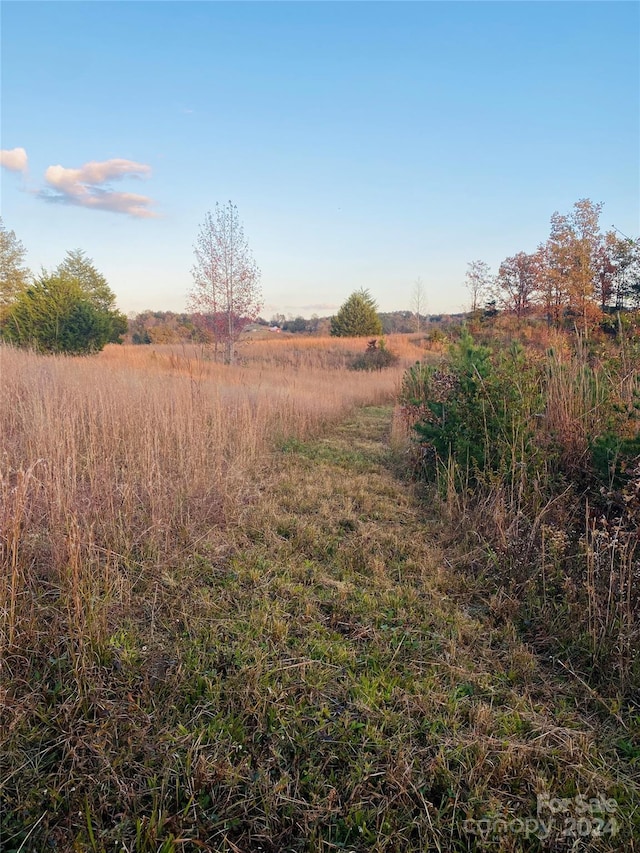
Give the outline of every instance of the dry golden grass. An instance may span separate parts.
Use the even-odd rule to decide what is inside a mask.
[[[117,566],[151,559],[161,566],[176,560],[198,538],[225,527],[243,501],[253,496],[257,471],[269,464],[269,453],[281,440],[311,436],[327,423],[345,416],[354,406],[391,400],[402,368],[373,373],[355,373],[345,368],[345,359],[363,346],[363,342],[310,339],[265,341],[237,366],[229,367],[212,362],[207,351],[197,347],[109,347],[97,358],[46,357],[9,349],[1,350],[2,394],[0,400],[2,447],[0,531],[3,545],[2,560],[8,568],[0,592],[2,615],[1,649],[18,642],[23,630],[47,630],[36,615],[42,601],[36,593],[42,584],[66,602],[70,630],[87,635],[87,601],[99,609],[111,595],[124,596]],[[101,620],[93,612],[91,630],[100,630]],[[341,354],[330,370],[326,368],[332,352]],[[403,340],[405,353],[412,346]]]
[[[293,335],[252,336],[248,334],[238,342],[236,349],[237,364],[230,369],[214,362],[212,348],[195,344],[166,344],[143,346],[108,346],[99,357],[100,361],[144,370],[181,372],[192,377],[224,376],[226,381],[233,383],[239,369],[252,366],[262,369],[296,371],[341,371],[348,367],[354,357],[363,353],[370,338],[345,338]],[[385,346],[398,356],[400,365],[406,366],[425,356],[426,341],[422,335],[406,334],[394,334],[385,337]],[[347,385],[351,384],[347,375],[345,379]]]

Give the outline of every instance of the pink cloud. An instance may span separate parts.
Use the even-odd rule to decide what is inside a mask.
[[[127,192],[117,192],[110,189],[109,182],[127,177],[142,178],[150,176],[152,170],[148,165],[117,158],[101,162],[91,161],[78,168],[68,168],[58,165],[49,166],[45,173],[45,179],[52,189],[43,191],[39,194],[46,200],[125,214],[138,218],[149,218],[157,215],[151,208],[153,201],[149,196]]]
[[[19,147],[10,150],[6,149],[0,150],[0,165],[10,171],[21,172],[26,172],[28,167],[28,159],[27,154],[24,148]]]

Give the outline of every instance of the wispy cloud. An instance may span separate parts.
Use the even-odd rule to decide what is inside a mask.
[[[151,208],[153,201],[150,197],[134,193],[113,191],[109,185],[111,181],[129,177],[138,179],[150,176],[151,168],[147,165],[124,159],[112,159],[101,162],[91,161],[78,168],[68,168],[58,165],[49,166],[45,173],[45,179],[51,189],[44,189],[39,193],[40,197],[48,201],[122,213],[138,218],[149,218],[157,215]]]
[[[338,304],[328,303],[317,303],[313,304],[294,306],[286,306],[289,308],[293,308],[306,311],[332,310],[338,307]]]
[[[9,150],[7,149],[0,150],[0,165],[10,171],[19,172],[26,172],[28,167],[28,159],[26,150],[20,147]]]

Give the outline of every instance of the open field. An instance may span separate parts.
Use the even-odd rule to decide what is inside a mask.
[[[523,641],[508,594],[484,591],[464,570],[468,545],[441,548],[451,524],[417,499],[403,472],[405,447],[392,441],[393,405],[404,368],[426,354],[407,336],[387,341],[402,358],[397,368],[375,373],[349,371],[345,363],[365,342],[306,339],[248,343],[234,368],[213,363],[202,350],[177,347],[109,347],[96,359],[56,358],[3,349],[1,357],[2,549],[2,738],[0,786],[3,853],[23,851],[234,851],[566,850],[571,848],[576,797],[603,798],[614,805],[582,811],[591,831],[573,849],[610,851],[638,849],[637,714],[599,699],[580,679],[569,678]],[[567,799],[545,839],[524,830],[545,797]]]
[[[130,563],[166,565],[183,558],[196,542],[232,527],[240,506],[255,497],[257,478],[269,464],[269,453],[283,441],[307,438],[359,405],[393,400],[402,370],[355,375],[345,367],[346,348],[302,347],[305,366],[300,368],[297,348],[289,346],[285,357],[276,342],[266,345],[268,360],[230,368],[211,362],[205,349],[160,347],[109,347],[96,359],[47,358],[8,349],[2,351],[2,534],[10,573],[4,577],[1,593],[5,616],[1,643],[11,645],[39,622],[39,605],[22,589],[45,580],[69,593],[76,602],[67,615],[82,635],[91,609],[104,607],[112,591],[122,598],[118,565]],[[327,369],[327,352],[335,352],[333,368]],[[86,587],[90,579],[99,585],[94,591]],[[351,342],[351,352],[365,345]],[[76,567],[69,577],[70,562]]]

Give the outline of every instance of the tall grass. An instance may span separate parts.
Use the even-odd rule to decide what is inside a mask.
[[[262,369],[296,371],[330,371],[341,370],[350,366],[354,358],[365,352],[370,338],[315,337],[298,335],[272,335],[266,338],[264,334],[255,336],[247,335],[238,342],[236,354],[237,367],[258,367]],[[205,376],[219,374],[220,365],[215,362],[212,348],[205,345],[184,343],[137,346],[133,345],[107,347],[100,356],[101,363],[112,362],[142,369],[181,370],[191,375]],[[423,355],[427,342],[423,335],[393,334],[384,338],[386,347],[398,356],[405,365],[410,364]]]
[[[106,637],[115,611],[130,604],[134,587],[146,584],[150,575],[187,559],[197,540],[226,541],[245,501],[256,498],[256,474],[269,463],[269,451],[283,439],[308,437],[358,404],[388,401],[397,389],[398,371],[356,376],[341,363],[326,371],[326,353],[320,345],[293,348],[274,341],[261,344],[262,358],[232,369],[212,362],[201,348],[110,347],[95,359],[40,356],[7,348],[1,350],[2,388],[0,400],[0,546],[3,572],[0,588],[0,652],[23,650],[61,635],[76,638],[78,645]]]

